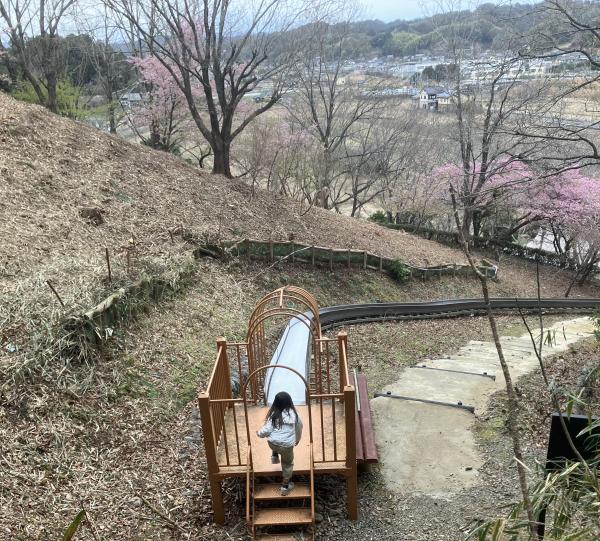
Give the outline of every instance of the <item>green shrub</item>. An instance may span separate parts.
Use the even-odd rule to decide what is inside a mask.
[[[384,224],[387,223],[387,217],[384,211],[379,210],[370,215],[368,218],[369,221],[380,224]]]
[[[395,279],[400,282],[405,282],[409,280],[411,275],[410,268],[405,264],[399,260],[395,259],[390,265],[388,269],[391,276]]]
[[[58,111],[60,115],[76,120],[80,120],[86,117],[87,112],[80,102],[81,90],[77,87],[67,80],[60,80],[57,85],[57,93]],[[30,103],[39,103],[38,97],[29,81],[21,81],[11,93],[16,99]]]

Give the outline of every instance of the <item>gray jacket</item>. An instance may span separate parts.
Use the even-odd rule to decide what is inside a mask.
[[[282,415],[283,422],[281,428],[275,428],[269,418],[265,423],[257,432],[258,437],[267,439],[270,443],[284,447],[292,447],[298,444],[301,438],[303,425],[300,418],[295,414],[293,410],[285,410]]]

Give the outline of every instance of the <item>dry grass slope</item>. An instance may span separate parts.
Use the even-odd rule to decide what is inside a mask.
[[[0,298],[0,345],[13,341],[22,342],[40,325],[58,318],[66,311],[75,311],[90,307],[109,291],[144,273],[163,273],[177,266],[190,244],[183,239],[230,239],[250,237],[262,239],[287,240],[292,234],[298,241],[342,248],[366,249],[415,264],[449,263],[463,260],[458,251],[402,233],[395,232],[319,209],[304,209],[295,201],[262,191],[252,194],[243,183],[208,174],[190,166],[177,157],[126,142],[79,123],[56,116],[42,108],[19,102],[0,92]],[[112,254],[113,285],[106,284],[105,248]],[[51,281],[67,307],[64,311],[47,284]],[[98,213],[85,217],[86,209],[97,209]]]

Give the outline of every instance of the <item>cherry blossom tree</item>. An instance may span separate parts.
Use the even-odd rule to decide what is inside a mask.
[[[185,105],[185,98],[180,88],[176,85],[167,69],[154,57],[149,56],[144,58],[134,57],[130,60],[139,73],[139,78],[145,89],[142,104],[133,106],[127,115],[128,123],[144,144],[156,149],[172,152],[178,146],[181,126],[184,119]],[[144,131],[149,128],[149,135]]]
[[[232,143],[255,118],[272,108],[280,98],[290,60],[300,52],[288,42],[284,31],[299,23],[306,12],[304,3],[290,0],[260,0],[237,4],[226,0],[141,0],[135,3],[128,0],[105,0],[117,15],[134,27],[143,40],[145,48],[150,55],[163,65],[184,97],[190,115],[196,128],[211,146],[213,157],[213,172],[232,177],[230,158]],[[244,97],[260,86],[270,89],[268,97],[248,115],[239,118],[238,109]],[[202,88],[202,100],[195,95],[194,87]]]
[[[569,170],[548,179],[535,196],[529,199],[526,210],[540,219],[544,227],[548,230],[556,252],[564,257],[565,263],[575,268],[576,272],[565,294],[567,297],[576,281],[581,284],[595,271],[600,260],[600,180],[585,175],[579,170]]]
[[[441,180],[453,187],[463,205],[463,225],[466,217],[470,218],[473,236],[482,235],[482,231],[487,225],[487,232],[491,237],[498,236],[501,230],[503,239],[509,239],[520,230],[538,220],[539,216],[530,209],[525,208],[524,203],[533,191],[537,191],[542,182],[526,163],[511,157],[500,157],[484,165],[479,161],[474,161],[466,171],[462,164],[448,163],[434,169],[432,175],[437,183]],[[446,191],[444,198],[448,196]]]
[[[295,199],[311,201],[311,189],[313,176],[312,165],[315,156],[314,139],[286,113],[270,119],[265,115],[255,121],[235,143],[234,152],[236,166],[241,171],[240,176],[249,180],[253,190],[258,186],[274,191]]]

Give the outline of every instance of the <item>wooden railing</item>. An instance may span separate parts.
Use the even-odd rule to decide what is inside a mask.
[[[317,340],[314,371],[314,391],[310,398],[312,407],[317,407],[316,420],[312,423],[321,433],[320,448],[316,448],[314,462],[319,463],[327,463],[338,462],[346,458],[340,450],[338,419],[343,419],[347,423],[345,418],[346,400],[350,397],[354,407],[354,398],[346,394],[349,389],[354,393],[354,388],[350,385],[347,352],[347,333],[340,333],[336,338],[322,338]],[[346,447],[355,445],[355,440],[346,440]],[[339,404],[344,404],[344,412],[338,412]],[[334,364],[334,350],[337,356],[337,365]],[[331,435],[331,445],[325,443],[329,440]]]
[[[347,460],[348,452],[355,457],[355,390],[349,376],[346,333],[339,333],[336,338],[320,338],[315,341],[314,382],[311,386],[310,403],[313,413],[313,431],[320,431],[319,444],[315,444],[314,463],[329,463]],[[245,438],[246,425],[238,426],[237,417],[241,415],[244,399],[239,393],[248,374],[246,363],[246,342],[228,343],[220,337],[217,341],[217,354],[215,364],[205,392],[199,394],[199,404],[203,427],[207,460],[210,472],[217,473],[221,467],[248,465],[239,437]],[[345,423],[345,453],[343,453],[340,420]],[[232,372],[238,375],[240,387],[232,389]],[[247,401],[254,402],[251,381],[247,388]]]
[[[241,351],[242,344],[229,344],[222,338],[218,338],[217,343],[217,354],[215,363],[205,392],[200,394],[198,398],[200,411],[204,433],[205,446],[209,471],[212,467],[216,472],[222,466],[244,466],[246,463],[242,457],[237,419],[236,404],[242,404],[244,399],[232,397],[231,374],[228,352],[228,346],[234,348],[238,353],[236,362],[241,383],[243,371]],[[219,460],[218,448],[223,445],[224,459]],[[226,425],[228,411],[230,413],[232,429]]]

